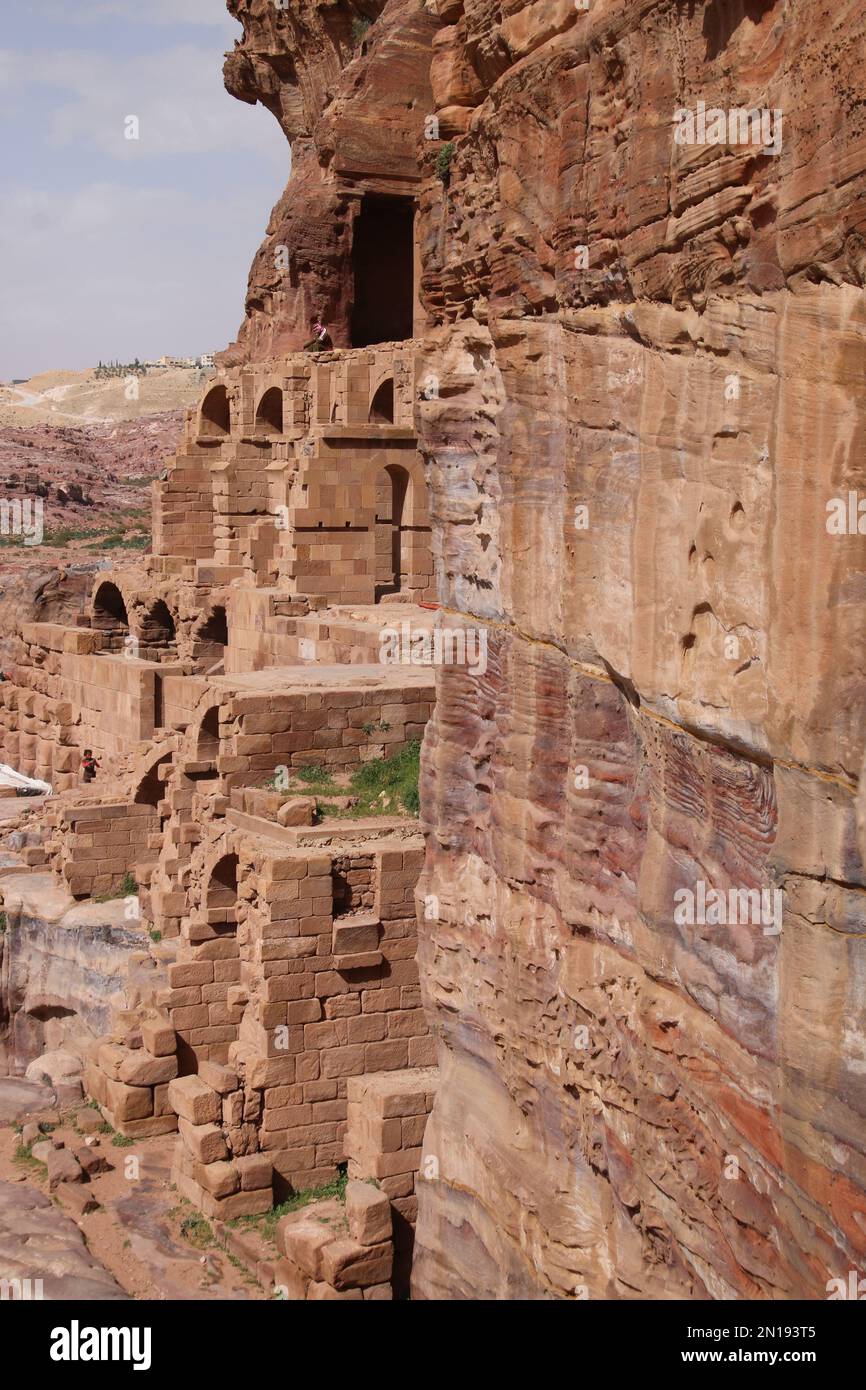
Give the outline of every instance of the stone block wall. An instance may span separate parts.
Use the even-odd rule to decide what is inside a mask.
[[[331,853],[315,845],[305,848],[250,834],[243,824],[195,848],[189,864],[195,891],[179,894],[180,932],[179,959],[168,967],[168,988],[156,997],[177,1033],[183,1071],[199,1071],[205,1061],[242,1071],[246,1088],[260,1094],[254,1120],[258,1148],[271,1155],[277,1192],[330,1182],[343,1160],[348,1078],[366,1073],[429,1064],[433,1054],[421,1005],[415,953],[417,938],[414,892],[423,854],[420,838],[378,841],[359,825],[358,839]],[[225,887],[227,863],[237,890]],[[294,833],[275,824],[274,836]]]
[[[223,1064],[228,1060],[230,1045],[236,1041],[247,991],[238,991],[241,978],[240,952],[235,932],[196,945],[193,959],[176,962],[168,967],[168,988],[160,993],[157,1003],[166,1010],[179,1039],[179,1048],[187,1070],[194,1070],[204,1059]]]
[[[214,527],[212,485],[208,453],[200,454],[195,446],[182,442],[175,457],[169,481],[158,481],[153,484],[153,555],[171,557],[192,566],[196,560],[212,558],[214,542]]]
[[[177,1127],[177,1115],[170,1098],[170,1085],[178,1075],[177,1041],[174,1031],[165,1016],[154,1012],[146,1012],[139,1023],[118,1028],[112,1033],[93,1041],[89,1046],[83,1081],[87,1094],[96,1100],[106,1120],[124,1136],[138,1138],[173,1132]]]
[[[248,919],[251,947],[243,975],[250,981],[251,1003],[238,1034],[238,1050],[254,1048],[266,1081],[262,1122],[262,1148],[273,1150],[276,1173],[295,1186],[315,1186],[330,1179],[343,1158],[348,1079],[372,1070],[399,1069],[432,1056],[419,994],[413,892],[423,855],[419,846],[355,855],[369,873],[373,908],[335,915],[335,859],[326,853],[274,855],[265,863],[254,920]],[[338,857],[337,906],[342,907],[347,855]]]
[[[234,787],[264,785],[282,767],[293,769],[316,763],[334,771],[357,768],[362,762],[388,754],[421,737],[435,700],[434,683],[403,680],[398,669],[391,678],[384,667],[375,673],[375,682],[359,673],[358,686],[349,689],[343,680],[330,689],[325,685],[283,693],[233,695],[217,688],[198,710],[198,731],[190,748],[196,762],[211,763],[221,780],[221,789],[225,795]]]
[[[373,664],[380,662],[381,628],[411,615],[413,628],[424,623],[415,608],[401,604],[396,614],[392,605],[381,605],[363,621],[333,609],[309,613],[310,603],[323,602],[314,598],[302,600],[270,590],[237,589],[230,599],[229,643],[225,657],[225,673],[232,674],[262,670],[269,666],[318,664],[333,665]]]
[[[334,1199],[316,1202],[283,1218],[277,1226],[277,1243],[281,1256],[274,1266],[275,1290],[289,1300],[386,1300],[407,1295],[416,1207],[414,1193],[422,1142],[437,1083],[435,1068],[417,1068],[350,1078],[345,1147],[350,1169],[344,1202]]]
[[[408,1291],[418,1205],[417,1192],[424,1134],[438,1084],[438,1070],[434,1067],[415,1067],[407,1070],[351,1077],[348,1083],[346,1148],[350,1178],[374,1180],[391,1203],[395,1252],[394,1273],[395,1288],[402,1294]]]
[[[179,1192],[209,1217],[227,1220],[243,1215],[255,1215],[269,1211],[272,1204],[272,1164],[269,1156],[259,1152],[257,1123],[261,1112],[261,1091],[245,1086],[242,1074],[234,1069],[203,1060],[197,1073],[174,1080],[169,1087],[169,1100],[177,1114],[179,1135],[172,1170],[172,1180]]]
[[[152,806],[128,802],[107,804],[93,803],[59,809],[56,831],[50,846],[51,867],[65,880],[73,897],[85,898],[114,890],[127,873],[135,877],[137,865],[154,863],[158,855],[160,843],[158,814]]]
[[[275,1291],[284,1298],[294,1301],[368,1301],[391,1300],[394,1253],[390,1204],[386,1195],[375,1187],[363,1182],[348,1182],[344,1202],[330,1200],[314,1203],[283,1218],[278,1224],[276,1240],[282,1257],[274,1265]]]

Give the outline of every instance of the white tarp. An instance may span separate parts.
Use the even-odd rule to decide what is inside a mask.
[[[13,788],[17,790],[21,789],[32,794],[51,794],[52,788],[49,783],[36,779],[30,778],[16,771],[13,767],[0,763],[0,787]]]

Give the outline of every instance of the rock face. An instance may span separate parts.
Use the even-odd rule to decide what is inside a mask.
[[[292,176],[284,194],[272,212],[266,238],[252,265],[246,301],[246,316],[236,344],[217,359],[225,366],[270,358],[299,348],[312,338],[312,322],[325,321],[335,348],[352,346],[352,253],[355,223],[362,209],[353,184],[388,195],[414,193],[418,175],[417,149],[432,102],[429,76],[431,43],[437,22],[434,14],[414,0],[374,0],[360,13],[330,0],[305,0],[280,8],[268,0],[229,0],[228,8],[243,26],[244,35],[226,61],[224,74],[227,90],[245,102],[261,101],[276,117],[292,145]]]
[[[109,1271],[95,1261],[88,1251],[84,1236],[74,1221],[57,1209],[47,1195],[19,1184],[2,1182],[0,1186],[0,1276],[4,1284],[4,1299],[27,1301],[34,1299],[81,1301],[86,1300],[115,1301],[126,1300],[127,1296]]]
[[[141,1001],[136,995],[136,969],[140,958],[140,984],[147,984],[152,966],[142,949],[142,937],[124,917],[124,900],[76,905],[49,874],[10,875],[4,879],[5,930],[0,940],[0,1064],[5,1072],[22,1072],[45,1048],[62,1049],[65,1040],[98,1035],[109,1029],[113,1009],[133,1007]],[[49,1067],[48,1074],[55,1083],[64,1079]]]
[[[437,108],[454,100],[444,73],[472,72],[477,93],[444,190],[429,184],[422,210],[424,281],[438,326],[427,338],[440,396],[418,407],[429,467],[442,600],[488,634],[487,670],[442,672],[421,800],[430,835],[422,894],[438,906],[421,937],[421,978],[440,1039],[441,1084],[424,1147],[438,1160],[438,1180],[422,1183],[413,1288],[416,1297],[826,1297],[826,1281],[866,1258],[863,871],[852,804],[863,751],[862,541],[828,533],[828,502],[862,482],[864,409],[855,392],[866,350],[863,280],[864,128],[853,112],[864,16],[828,11],[823,25],[806,5],[617,7],[598,3],[576,16],[572,5],[511,5],[498,27],[492,6],[448,6],[433,72]],[[676,143],[674,112],[699,105],[782,111],[781,150]],[[766,912],[723,916],[699,897],[712,889],[767,890]]]
[[[439,599],[475,635],[484,659],[439,671],[437,709],[425,741],[422,807],[429,843],[420,893],[422,990],[439,1042],[441,1085],[424,1145],[414,1297],[825,1297],[827,1281],[866,1260],[866,1033],[864,1029],[864,872],[854,806],[863,751],[863,563],[855,517],[863,467],[863,413],[866,132],[861,116],[863,12],[793,3],[530,4],[388,3],[376,21],[366,52],[350,56],[348,6],[231,1],[245,35],[226,67],[228,90],[273,109],[293,143],[294,173],[252,270],[245,323],[227,364],[299,346],[312,314],[326,317],[337,347],[349,343],[351,219],[331,167],[359,168],[379,137],[411,143],[423,180],[417,220],[426,353],[433,386],[416,405],[416,426],[427,463]],[[386,70],[411,64],[421,109],[394,111]],[[280,244],[288,249],[288,279],[272,273]]]

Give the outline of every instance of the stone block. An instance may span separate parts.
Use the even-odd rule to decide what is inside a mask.
[[[206,1165],[228,1159],[228,1149],[223,1131],[212,1123],[194,1125],[179,1115],[178,1120],[178,1130],[187,1149],[199,1163]]]
[[[378,1245],[391,1239],[392,1231],[391,1205],[388,1196],[368,1182],[353,1180],[346,1185],[346,1213],[351,1237],[360,1244],[366,1246]]]
[[[322,1278],[322,1250],[347,1228],[344,1208],[340,1202],[333,1200],[313,1204],[281,1219],[277,1226],[276,1241],[279,1250],[305,1274],[312,1279]]]
[[[177,1041],[175,1032],[167,1020],[156,1017],[143,1019],[141,1026],[141,1031],[143,1047],[155,1057],[163,1057],[173,1055],[176,1051]]]
[[[270,1157],[266,1154],[253,1153],[235,1159],[235,1165],[240,1176],[241,1190],[246,1191],[259,1191],[266,1188],[270,1190],[272,1183],[273,1167]]]
[[[388,1282],[391,1277],[393,1261],[393,1246],[390,1240],[373,1246],[363,1245],[350,1238],[336,1239],[321,1250],[321,1267],[324,1280],[339,1290],[356,1288]]]
[[[223,1097],[237,1090],[239,1084],[237,1072],[228,1067],[208,1061],[203,1061],[199,1063],[198,1074],[201,1081]]]
[[[187,1076],[170,1081],[168,1094],[170,1102],[178,1116],[194,1125],[214,1124],[221,1119],[221,1103],[219,1095],[196,1076]]]

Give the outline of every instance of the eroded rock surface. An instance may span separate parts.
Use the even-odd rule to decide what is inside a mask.
[[[351,235],[332,175],[343,132],[376,108],[394,140],[414,135],[422,182],[418,223],[427,362],[434,385],[415,406],[430,491],[439,600],[487,643],[483,662],[439,672],[437,709],[425,742],[422,808],[428,832],[420,961],[425,1002],[440,1042],[441,1086],[426,1137],[413,1289],[415,1297],[825,1297],[827,1280],[866,1261],[866,1033],[864,1029],[864,873],[853,805],[863,756],[863,567],[859,536],[828,532],[828,503],[856,488],[862,477],[866,141],[862,109],[863,12],[765,0],[755,6],[546,2],[386,4],[360,53],[347,62],[348,7],[301,4],[277,16],[264,0],[232,0],[246,34],[225,69],[229,90],[272,109],[293,143],[295,172],[252,271],[246,321],[229,363],[298,345],[311,313],[325,313],[340,346],[352,320],[345,279]],[[705,106],[766,113],[773,140],[679,143],[676,112]],[[390,119],[387,83],[373,63],[378,35],[417,64],[424,129]],[[689,917],[681,896],[736,892],[740,919]],[[288,282],[271,272],[278,243],[293,250]]]
[[[62,1047],[64,1040],[98,1035],[108,1029],[113,1010],[136,1003],[135,982],[138,956],[145,979],[151,977],[153,966],[142,949],[143,940],[138,921],[128,917],[127,899],[119,898],[103,903],[76,904],[51,874],[35,873],[6,876],[4,880],[6,927],[0,948],[0,1056],[7,1071],[22,1070],[46,1048]]]
[[[0,1279],[11,1281],[9,1297],[22,1297],[14,1281],[20,1281],[26,1297],[75,1301],[98,1300],[125,1300],[127,1296],[110,1272],[96,1262],[88,1251],[83,1234],[70,1218],[59,1212],[48,1196],[22,1184],[0,1182]]]
[[[436,50],[477,85],[445,187],[427,186],[423,280],[439,326],[427,338],[440,396],[419,405],[440,548],[440,598],[488,633],[487,671],[442,673],[421,799],[430,831],[423,895],[439,902],[421,937],[421,981],[439,1033],[442,1079],[426,1142],[439,1176],[421,1187],[414,1296],[826,1297],[826,1281],[866,1259],[863,867],[852,802],[863,751],[862,554],[858,537],[827,534],[827,501],[856,487],[862,471],[863,253],[864,126],[856,112],[863,15],[791,5],[659,7],[510,5],[498,26],[494,8],[449,5]],[[674,112],[698,103],[783,111],[781,151],[675,143]],[[676,893],[707,888],[780,891],[780,921],[678,924]],[[449,82],[433,79],[437,106],[451,102]]]

